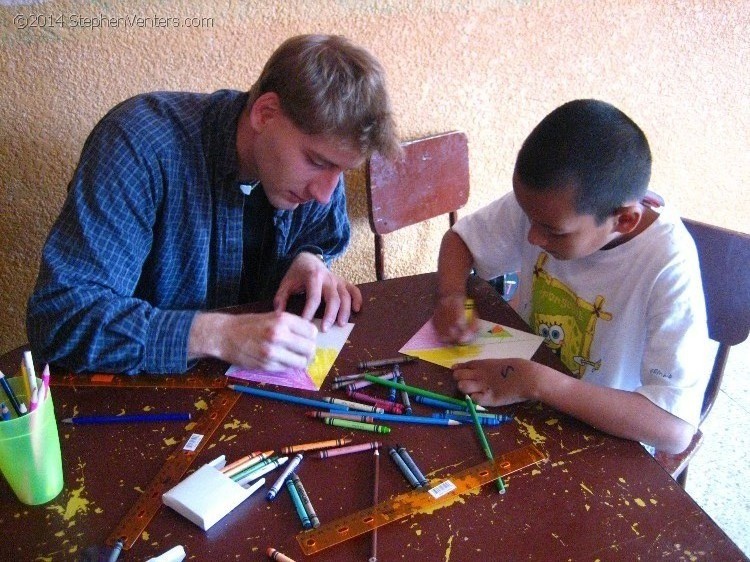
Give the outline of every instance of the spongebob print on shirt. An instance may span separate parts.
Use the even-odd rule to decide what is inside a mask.
[[[597,295],[593,303],[588,302],[579,297],[565,284],[545,271],[544,266],[549,256],[546,252],[541,252],[535,264],[533,277],[531,326],[534,332],[545,338],[545,343],[579,379],[588,372],[597,371],[601,366],[601,358],[591,358],[590,353],[598,321],[612,321],[612,314],[604,311],[605,296]]]

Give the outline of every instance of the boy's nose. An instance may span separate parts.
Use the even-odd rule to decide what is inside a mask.
[[[539,228],[536,227],[532,224],[529,229],[527,236],[527,239],[529,243],[535,246],[542,247],[546,244],[546,239]]]

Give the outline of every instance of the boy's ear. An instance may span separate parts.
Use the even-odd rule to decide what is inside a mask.
[[[643,215],[643,207],[640,205],[635,204],[631,205],[626,205],[619,208],[615,211],[615,230],[621,234],[628,234],[634,231],[638,226]]]

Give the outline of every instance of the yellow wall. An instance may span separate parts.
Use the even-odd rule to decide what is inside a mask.
[[[221,88],[247,89],[274,48],[287,36],[308,32],[342,33],[371,50],[385,65],[403,139],[456,129],[465,130],[470,140],[472,190],[467,210],[475,210],[508,190],[515,153],[532,127],[552,109],[571,98],[596,97],[617,105],[638,122],[649,136],[655,159],[652,187],[691,217],[746,231],[750,208],[750,163],[748,135],[750,128],[750,3],[746,0],[706,1],[602,0],[422,0],[362,0],[146,1],[30,2],[2,0],[0,18],[0,353],[25,342],[24,309],[35,280],[41,246],[65,196],[66,186],[88,132],[109,108],[130,95],[149,90],[211,91]],[[392,276],[434,270],[439,237],[447,224],[441,220],[388,236]],[[362,172],[348,174],[353,244],[336,269],[358,283],[375,280]],[[102,16],[120,18],[119,28],[83,28]],[[187,28],[185,18],[206,18],[198,28]],[[144,27],[128,25],[135,17],[148,18]]]

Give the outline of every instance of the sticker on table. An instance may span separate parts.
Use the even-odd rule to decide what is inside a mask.
[[[478,319],[479,330],[475,339],[466,345],[452,345],[441,342],[431,319],[398,351],[407,355],[418,357],[426,361],[450,368],[453,364],[480,359],[494,359],[517,358],[530,359],[544,340],[541,336],[497,324],[484,320]]]
[[[332,325],[327,332],[320,331],[321,321],[317,319],[312,320],[318,329],[316,354],[313,360],[306,369],[291,369],[284,371],[249,370],[233,365],[224,373],[229,377],[261,383],[272,384],[307,390],[319,390],[325,378],[336,360],[355,324],[348,323],[343,326]]]

